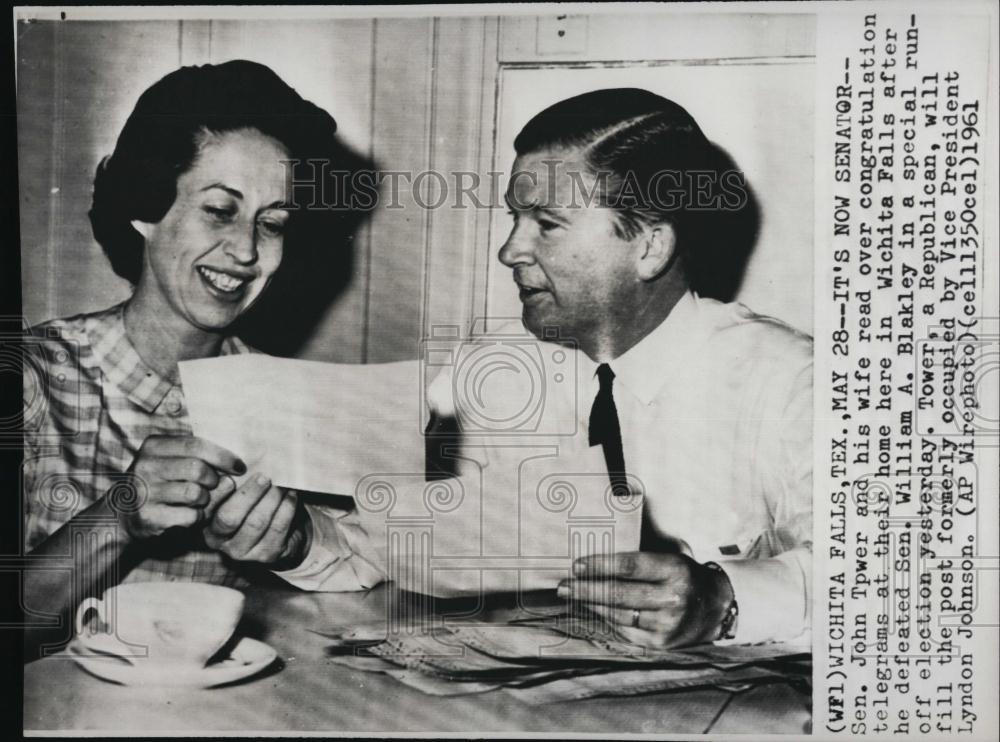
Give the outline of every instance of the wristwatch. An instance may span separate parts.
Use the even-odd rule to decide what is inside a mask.
[[[725,578],[733,597],[726,609],[719,626],[719,634],[714,641],[735,639],[739,610],[738,603],[729,577],[720,565],[714,562],[705,562],[704,566],[710,569],[720,572]]]

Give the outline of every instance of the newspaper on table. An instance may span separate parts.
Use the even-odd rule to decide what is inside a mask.
[[[539,704],[601,696],[621,696],[700,687],[741,688],[753,683],[807,678],[809,645],[801,642],[773,642],[755,645],[700,645],[681,649],[653,650],[627,643],[615,635],[612,627],[596,617],[564,613],[504,622],[446,621],[428,618],[404,631],[388,631],[385,622],[318,631],[331,641],[330,652],[334,662],[358,671],[383,673],[429,695],[464,695],[503,689],[525,703]]]

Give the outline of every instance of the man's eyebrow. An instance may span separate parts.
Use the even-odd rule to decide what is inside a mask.
[[[533,203],[522,203],[516,196],[512,199],[505,194],[504,199],[506,205],[509,211],[516,212],[531,212],[537,210],[537,204]]]
[[[548,207],[542,206],[536,203],[516,206],[505,193],[504,200],[509,210],[513,211],[530,212],[537,214],[543,214],[547,217],[562,224],[567,224],[568,222],[565,216],[561,214],[559,210]]]
[[[564,215],[560,211],[561,207],[552,208],[538,205],[533,205],[532,210],[543,213],[554,220],[564,223],[567,221]]]

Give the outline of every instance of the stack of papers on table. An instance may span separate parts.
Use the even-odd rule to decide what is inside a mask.
[[[429,695],[464,695],[501,689],[526,703],[539,704],[601,696],[619,696],[711,686],[733,691],[754,683],[793,679],[808,682],[808,645],[777,643],[753,645],[702,645],[676,650],[653,651],[617,640],[609,626],[598,620],[562,614],[502,623],[485,623],[462,620],[426,620],[403,631],[386,632],[385,623],[317,632],[331,640],[330,655],[336,663],[358,670],[385,674]]]

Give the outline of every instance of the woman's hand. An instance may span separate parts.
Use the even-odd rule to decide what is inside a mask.
[[[256,474],[249,477],[217,505],[211,518],[204,530],[204,537],[207,545],[238,561],[262,563],[287,569],[297,566],[308,550],[309,531],[307,517],[295,491],[274,486],[264,474]]]
[[[206,520],[207,508],[214,498],[222,498],[234,489],[232,478],[220,476],[220,472],[240,475],[246,472],[246,465],[233,453],[201,438],[156,435],[147,437],[141,446],[129,470],[134,488],[128,503],[110,502],[111,506],[119,513],[126,532],[133,540],[154,537],[173,527],[190,527]],[[113,489],[109,496],[114,500],[117,494]]]
[[[575,578],[561,582],[557,593],[577,605],[601,616],[611,623],[622,638],[637,645],[658,650],[716,640],[722,622],[733,599],[732,587],[724,573],[705,566],[682,554],[646,552],[624,552],[619,554],[595,555],[578,559],[573,565]]]

